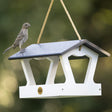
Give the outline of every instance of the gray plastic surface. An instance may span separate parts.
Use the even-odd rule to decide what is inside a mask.
[[[37,44],[33,44],[25,48],[25,50],[22,54],[20,51],[13,55],[9,57],[10,60],[15,59],[23,59],[27,58],[42,57],[50,56],[59,55],[63,55],[61,54],[65,53],[71,49],[78,47],[82,45],[84,45],[89,48],[93,50],[94,51],[99,54],[99,56],[103,57],[108,56],[110,56],[110,54],[104,50],[100,48],[94,44],[88,41],[89,40],[82,39],[84,40],[79,40],[67,41],[57,42],[43,43]]]

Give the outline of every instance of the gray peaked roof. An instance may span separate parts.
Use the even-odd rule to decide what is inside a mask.
[[[89,48],[93,50],[94,51],[99,54],[100,57],[103,57],[110,56],[110,54],[104,50],[100,48],[94,44],[85,39],[81,40],[76,40],[70,41],[54,42],[47,43],[33,44],[31,45],[26,48],[25,47],[25,51],[26,52],[22,53],[20,51],[13,55],[8,58],[9,60],[20,59],[30,58],[39,57],[54,56],[61,55],[65,53],[73,48],[80,47],[78,46],[84,45]]]

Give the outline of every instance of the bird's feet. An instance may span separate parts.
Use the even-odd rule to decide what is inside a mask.
[[[21,48],[20,53],[24,53],[25,52],[25,48],[23,49],[22,50]]]

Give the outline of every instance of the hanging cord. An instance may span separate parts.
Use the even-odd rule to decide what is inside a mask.
[[[40,40],[42,36],[44,29],[48,19],[49,14],[51,10],[52,6],[54,2],[54,0],[51,0],[51,2],[48,9],[45,19],[43,23],[43,25],[40,32],[37,42],[38,45],[40,42]]]
[[[68,11],[63,1],[64,0],[60,0],[61,3],[69,19],[76,34],[79,40],[81,40],[81,36],[80,36],[76,27]]]

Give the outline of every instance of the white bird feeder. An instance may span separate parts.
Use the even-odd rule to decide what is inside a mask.
[[[61,42],[43,43],[39,44],[39,43],[41,37],[45,27],[47,20],[53,4],[54,0],[51,0],[51,2],[44,21],[40,34],[37,42],[38,44],[33,44],[25,48],[25,52],[23,53],[19,52],[9,57],[10,60],[19,59],[21,59],[21,62],[25,76],[27,83],[25,86],[20,86],[19,88],[19,92],[20,98],[57,98],[70,97],[89,96],[98,96],[102,94],[102,90],[101,85],[100,83],[95,83],[93,79],[94,79],[94,75],[98,59],[98,57],[106,57],[110,56],[110,54],[87,40],[81,40],[81,38],[76,28],[68,11],[63,1],[64,0],[60,0],[61,3],[69,19],[76,34],[79,39],[80,40],[66,41]],[[43,59],[47,59],[50,61],[50,65],[47,76],[46,83],[43,85],[36,85],[36,83],[30,65],[30,60],[33,59],[39,60]],[[72,55],[72,59],[85,58],[89,58],[89,62],[85,78],[84,83],[76,83],[69,61],[69,60]],[[56,84],[54,82],[56,74],[59,61],[61,62],[62,68],[64,72],[65,78],[65,82]]]
[[[15,54],[8,58],[11,60],[17,59],[21,59],[21,62],[25,76],[27,83],[25,86],[20,86],[19,88],[19,92],[20,98],[52,98],[69,97],[88,96],[98,96],[102,94],[102,90],[101,85],[100,83],[95,83],[94,80],[94,75],[98,59],[98,57],[103,57],[110,56],[110,54],[104,50],[92,43],[87,40],[75,40],[71,41],[55,42],[49,43],[33,44],[25,48],[25,52],[23,53],[19,52]],[[50,61],[50,65],[49,70],[47,76],[46,83],[43,85],[36,85],[36,84],[29,61],[33,59],[39,60],[43,59],[47,59]],[[84,83],[76,83],[69,61],[69,59],[72,55],[72,59],[85,58],[89,58],[89,62],[85,78]],[[54,82],[56,74],[59,61],[61,62],[62,68],[64,72],[65,78],[66,79],[64,83],[55,84]],[[80,48],[81,45],[81,50]]]

